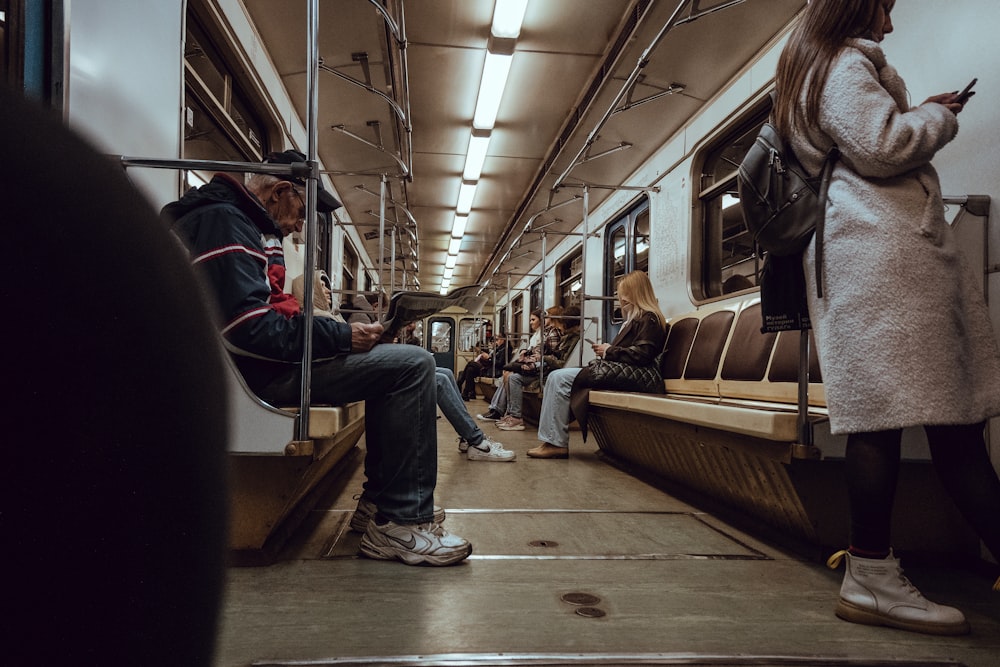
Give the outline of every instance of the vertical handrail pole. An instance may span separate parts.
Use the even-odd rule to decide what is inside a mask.
[[[580,309],[581,313],[580,328],[580,336],[583,337],[584,333],[584,329],[586,302],[585,297],[587,293],[586,285],[587,277],[587,243],[590,235],[589,226],[589,186],[584,186],[583,191],[583,233],[581,249],[581,289]],[[579,365],[583,367],[583,357],[584,347],[581,342],[579,350]],[[597,339],[601,338],[598,334]]]
[[[307,119],[306,128],[308,144],[307,149],[307,161],[310,166],[310,173],[307,180],[306,209],[303,230],[306,242],[304,289],[303,338],[302,371],[300,391],[300,400],[296,439],[301,441],[309,439],[309,409],[311,399],[313,300],[316,246],[318,233],[316,201],[318,189],[317,184],[318,174],[316,125],[318,112],[318,78],[319,66],[318,43],[318,0],[309,0],[307,10]]]
[[[380,182],[380,198],[379,221],[379,258],[378,256],[379,269],[378,273],[379,279],[379,289],[381,290],[384,285],[384,265],[385,225],[386,203],[387,175],[383,172]],[[382,318],[382,303],[381,292],[378,296],[377,316],[380,321]]]
[[[543,317],[541,326],[542,328],[542,337],[540,349],[539,370],[539,381],[541,390],[544,391],[544,385],[545,381],[544,374],[544,361],[546,341],[545,330],[545,312],[546,310],[544,306],[546,290],[546,276],[547,268],[546,264],[547,252],[547,232],[543,231],[541,235],[541,251],[542,257],[540,290],[541,288]]]
[[[804,445],[812,445],[812,435],[808,419],[808,395],[809,373],[809,335],[808,330],[802,329],[800,333],[798,378],[798,429],[800,442]]]

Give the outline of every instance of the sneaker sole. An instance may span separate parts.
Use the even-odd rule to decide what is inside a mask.
[[[511,452],[512,456],[508,458],[503,458],[495,456],[492,456],[485,452],[481,452],[477,454],[472,453],[474,448],[470,448],[467,455],[468,460],[490,461],[501,462],[513,462],[516,458],[516,453]]]
[[[925,634],[944,636],[951,636],[964,635],[970,633],[970,626],[967,621],[957,624],[947,624],[928,622],[910,621],[894,618],[863,608],[841,599],[838,603],[835,610],[836,616],[846,621],[859,624],[890,627]]]
[[[370,558],[381,560],[398,560],[408,565],[448,566],[459,562],[469,557],[473,551],[470,543],[466,548],[443,554],[421,554],[390,546],[381,546],[373,544],[366,535],[361,539],[360,548],[361,553]]]
[[[498,423],[498,428],[505,431],[525,431],[525,425],[515,425],[511,426],[507,425],[499,425]]]

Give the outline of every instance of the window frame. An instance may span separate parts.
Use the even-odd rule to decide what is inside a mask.
[[[624,320],[616,294],[616,284],[621,277],[634,270],[648,270],[649,256],[650,201],[648,196],[642,196],[620,215],[607,224],[604,231],[604,270],[602,318],[604,341],[612,340]],[[620,272],[615,254],[619,236],[623,239],[623,249]],[[639,224],[646,221],[647,229],[646,234],[640,233]],[[641,239],[646,239],[644,256],[639,250]]]
[[[724,292],[725,281],[738,274],[748,278],[755,288],[759,282],[761,263],[750,234],[743,223],[736,182],[739,162],[752,144],[760,127],[767,121],[771,110],[771,96],[765,95],[719,128],[709,140],[696,150],[693,162],[692,182],[699,185],[692,189],[692,219],[689,277],[693,302],[699,304],[726,298],[731,294]],[[735,201],[727,204],[726,197],[734,197]]]

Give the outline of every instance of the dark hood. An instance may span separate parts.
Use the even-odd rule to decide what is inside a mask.
[[[258,199],[241,183],[227,174],[216,174],[211,182],[199,188],[192,188],[179,200],[163,207],[160,214],[172,225],[181,218],[200,207],[223,203],[232,205],[238,208],[251,219],[260,231],[265,234],[283,236],[281,230]]]

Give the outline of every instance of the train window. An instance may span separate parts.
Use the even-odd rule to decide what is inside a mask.
[[[511,333],[518,333],[522,331],[524,326],[523,313],[523,294],[519,294],[512,300],[511,327]],[[520,340],[513,340],[512,343],[516,349],[520,344]]]
[[[530,311],[533,312],[544,307],[543,303],[542,282],[540,278],[532,284],[529,289],[530,299],[529,301],[530,305]]]
[[[644,198],[632,208],[607,226],[605,234],[605,254],[604,315],[605,329],[603,333],[605,340],[611,340],[616,332],[617,328],[623,321],[620,306],[614,296],[617,283],[625,274],[637,270],[647,271],[649,262],[649,239],[650,231],[648,199]]]
[[[235,56],[226,57],[222,50],[226,43],[223,39],[213,39],[205,24],[201,23],[196,13],[195,3],[191,3],[188,15],[184,55],[185,71],[185,132],[184,157],[192,159],[254,161],[262,159],[268,148],[267,127],[263,121],[264,115],[254,110],[265,104],[251,97],[228,63],[235,60]],[[211,174],[202,174],[202,179],[210,178]]]
[[[342,282],[341,289],[347,292],[352,291],[356,289],[356,283],[355,278],[358,262],[358,257],[350,243],[346,242],[343,244],[342,267]]]
[[[696,298],[706,300],[751,287],[757,284],[759,264],[753,245],[752,236],[743,221],[737,189],[736,178],[738,167],[770,112],[770,97],[734,122],[720,134],[719,139],[708,145],[696,155],[696,164],[701,163],[701,182],[696,209],[700,209],[702,215],[694,217],[696,228],[692,233],[692,287]]]
[[[459,323],[459,350],[463,352],[470,352],[474,350],[476,346],[485,346],[491,329],[491,325],[487,320],[480,318],[462,318]]]
[[[431,351],[435,353],[444,353],[451,352],[451,337],[452,325],[449,321],[436,320],[432,323],[431,330]]]
[[[582,247],[557,267],[557,273],[559,280],[559,304],[566,308],[581,305],[582,269],[583,256]]]
[[[505,335],[509,332],[509,326],[507,316],[507,309],[508,308],[504,307],[499,310],[498,317],[498,323],[499,331]]]

